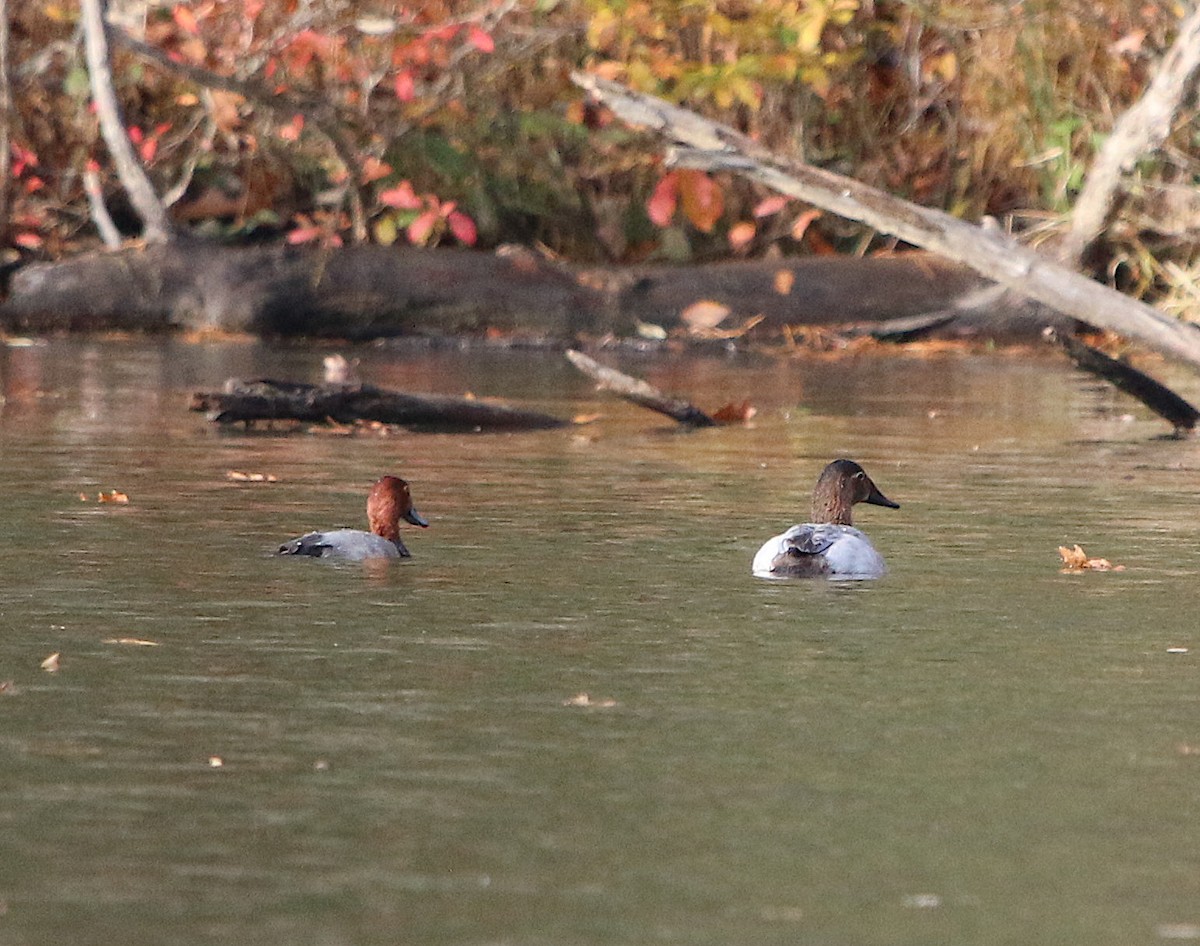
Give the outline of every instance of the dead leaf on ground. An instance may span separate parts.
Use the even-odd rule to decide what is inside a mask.
[[[249,472],[234,470],[229,470],[226,474],[226,478],[231,481],[242,482],[262,482],[273,483],[278,482],[278,478],[274,475],[269,473]]]
[[[614,707],[618,704],[615,700],[607,698],[603,699],[593,699],[587,692],[582,692],[562,702],[564,706],[585,707],[608,708]]]
[[[1062,546],[1058,547],[1058,551],[1062,559],[1064,567],[1060,570],[1064,573],[1078,573],[1085,570],[1106,571],[1121,571],[1125,570],[1125,565],[1113,565],[1109,560],[1102,558],[1089,558],[1087,554],[1077,543],[1072,549]]]
[[[158,642],[145,639],[126,637],[120,638],[112,638],[103,640],[101,643],[110,644],[153,647],[160,646]]]
[[[751,420],[756,414],[757,410],[748,399],[740,402],[729,402],[711,414],[712,419],[722,424],[741,423]]]
[[[60,668],[60,652],[54,652],[44,659],[40,664],[42,670],[52,673],[57,672]]]

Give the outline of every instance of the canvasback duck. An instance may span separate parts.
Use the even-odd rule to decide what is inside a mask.
[[[851,526],[851,510],[854,503],[863,502],[893,508],[900,507],[881,493],[859,464],[847,459],[838,459],[826,465],[815,486],[812,503],[812,522],[796,525],[765,542],[752,561],[752,573],[759,577],[825,577],[837,579],[866,579],[882,577],[886,572],[884,560],[865,534]]]
[[[346,528],[323,532],[312,532],[291,540],[280,546],[277,554],[335,558],[343,560],[357,561],[375,558],[405,558],[411,556],[399,536],[399,519],[426,528],[429,523],[414,509],[408,483],[396,476],[384,475],[373,485],[367,501],[367,514],[371,532]]]

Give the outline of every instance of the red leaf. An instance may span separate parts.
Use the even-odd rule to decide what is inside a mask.
[[[649,218],[656,226],[665,227],[669,225],[675,213],[678,201],[679,181],[679,172],[672,171],[665,175],[659,182],[646,204],[646,208]]]
[[[468,29],[468,42],[480,51],[486,53],[490,53],[494,51],[495,45],[493,37],[479,26],[473,25]]]
[[[698,229],[706,233],[711,232],[724,210],[723,193],[719,185],[703,172],[692,170],[680,171],[680,192],[682,207],[687,219]]]
[[[320,238],[322,234],[321,227],[314,225],[309,225],[291,230],[287,235],[287,243],[293,245],[311,242]]]
[[[471,218],[456,211],[449,214],[447,220],[450,231],[460,243],[469,246],[473,246],[477,239],[477,228]]]
[[[410,242],[415,245],[425,245],[439,218],[437,210],[429,210],[419,215],[408,227],[406,232]]]
[[[291,142],[297,141],[300,137],[304,127],[305,121],[303,114],[296,114],[288,124],[282,126],[278,132],[279,137],[283,140]]]
[[[32,233],[21,233],[14,236],[13,242],[18,246],[28,250],[35,250],[40,248],[43,244],[43,240],[38,234]]]
[[[766,198],[759,202],[753,209],[752,214],[755,218],[760,218],[775,215],[787,205],[789,198],[777,195]]]
[[[417,210],[424,207],[424,202],[416,195],[410,182],[405,180],[395,187],[380,192],[377,199],[386,206],[404,210]]]
[[[413,75],[410,70],[403,70],[396,75],[394,82],[394,92],[397,99],[402,102],[407,102],[412,101],[415,97],[415,83]]]

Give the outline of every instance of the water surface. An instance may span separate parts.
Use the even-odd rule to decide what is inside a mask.
[[[1160,439],[1162,425],[1052,358],[970,355],[779,361],[761,357],[631,358],[623,366],[709,407],[749,396],[761,411],[750,425],[683,433],[656,416],[602,396],[554,354],[343,349],[376,384],[508,398],[565,415],[603,411],[604,418],[578,430],[496,435],[222,433],[186,410],[188,394],[234,376],[315,379],[327,349],[171,342],[59,341],[0,352],[0,483],[6,507],[0,663],[4,799],[0,819],[0,942],[369,944],[1134,943],[1200,937],[1200,647],[1195,622],[1197,445]],[[805,516],[812,481],[828,458],[858,458],[900,511],[858,506],[858,520],[890,561],[891,575],[871,584],[752,580],[748,563],[761,540]],[[386,568],[272,558],[279,541],[312,528],[363,524],[365,489],[384,471],[404,475],[432,528],[405,533],[414,560]],[[1055,547],[1075,543],[1127,567],[1119,573],[1061,575]],[[231,483],[228,470],[274,474],[276,484]],[[94,502],[110,488],[128,493],[128,506]],[[56,674],[38,668],[52,651],[62,654]],[[1195,401],[1199,384],[1174,378]]]

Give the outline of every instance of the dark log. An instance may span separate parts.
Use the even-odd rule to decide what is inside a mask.
[[[207,412],[210,420],[224,424],[268,420],[292,420],[313,423],[351,424],[362,421],[424,429],[449,430],[539,430],[569,426],[571,422],[551,415],[460,397],[400,392],[363,384],[336,384],[316,385],[267,379],[251,381],[231,379],[223,392],[199,392],[193,395],[190,410]]]
[[[575,367],[595,380],[601,389],[610,391],[635,404],[666,415],[682,424],[698,427],[705,426],[714,426],[718,423],[709,415],[691,403],[665,394],[646,382],[600,364],[589,357],[575,350],[567,350],[566,357]]]
[[[1154,379],[1124,362],[1112,358],[1095,348],[1068,334],[1049,332],[1048,336],[1059,344],[1077,367],[1101,378],[1140,401],[1174,427],[1177,437],[1193,430],[1200,419],[1200,412],[1194,406]]]
[[[680,312],[697,300],[712,300],[730,307],[730,323],[762,315],[761,331],[779,330],[784,325],[831,325],[912,317],[946,308],[981,284],[970,272],[918,253],[871,259],[829,257],[731,262],[709,265],[575,271],[522,250],[494,254],[461,250],[363,246],[324,250],[292,247],[231,247],[179,240],[171,245],[89,254],[58,262],[29,264],[11,276],[9,297],[0,308],[0,326],[12,331],[119,329],[139,331],[214,330],[276,336],[303,335],[363,339],[411,334],[458,334],[492,329],[569,340],[581,334],[632,334],[638,321],[683,331]]]

